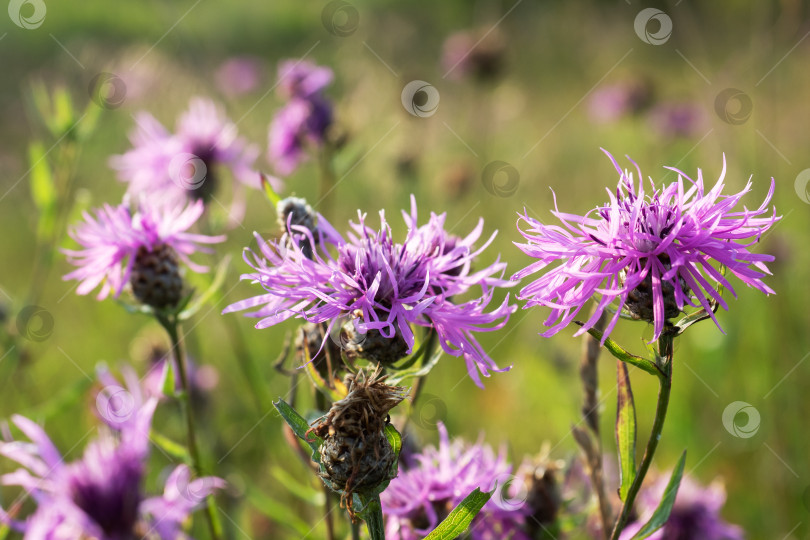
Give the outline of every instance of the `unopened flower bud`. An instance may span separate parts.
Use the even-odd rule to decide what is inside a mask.
[[[182,298],[183,290],[183,283],[176,254],[172,248],[165,244],[159,244],[150,251],[146,246],[139,247],[134,259],[130,279],[134,296],[143,304],[159,309],[175,307]]]

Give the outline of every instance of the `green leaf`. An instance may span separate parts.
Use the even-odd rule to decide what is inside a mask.
[[[308,440],[307,433],[310,427],[309,423],[296,411],[282,399],[272,403],[287,424],[291,427],[294,433],[308,444],[312,450],[312,458],[316,463],[320,464],[320,454],[319,449],[324,440],[314,434],[310,433]]]
[[[395,427],[391,424],[385,424],[384,433],[396,457],[392,464],[391,469],[389,472],[389,478],[393,479],[398,475],[398,465],[399,457],[402,447],[402,437]]]
[[[171,457],[189,465],[192,465],[192,459],[186,448],[182,445],[164,436],[156,431],[152,430],[150,434],[151,441]]]
[[[617,408],[617,416],[615,430],[619,457],[620,471],[620,480],[619,495],[622,501],[626,500],[627,494],[636,476],[636,467],[635,460],[637,431],[635,407],[628,370],[626,363],[617,360],[618,403]]]
[[[161,390],[164,395],[168,397],[172,397],[175,396],[177,390],[174,365],[174,360],[168,357],[164,363],[164,368],[162,378]]]
[[[454,540],[466,531],[472,521],[491,497],[493,492],[482,492],[477,488],[456,506],[453,510],[424,540]]]
[[[650,519],[631,540],[642,540],[650,536],[664,525],[667,521],[674,505],[685,465],[686,451],[684,451],[679,460],[666,487],[663,497]]]
[[[227,271],[231,258],[228,254],[217,266],[216,271],[211,283],[208,288],[184,309],[178,315],[178,320],[187,320],[198,312],[217,292],[223,283],[227,274]]]
[[[29,147],[30,186],[32,198],[39,212],[38,229],[37,233],[40,240],[50,239],[53,235],[56,227],[57,216],[58,196],[51,168],[46,156],[46,150],[40,142],[34,142]]]
[[[261,183],[266,196],[275,209],[276,205],[277,206],[281,199],[281,198],[273,189],[269,180],[265,175],[260,173],[261,179]]]
[[[626,351],[610,338],[604,339],[604,347],[616,358],[621,361],[638,367],[644,371],[660,377],[662,375],[656,366],[655,363],[649,360],[632,354]],[[601,342],[603,334],[601,331],[592,328],[587,331],[593,337]],[[575,321],[576,324],[583,326],[583,322]]]
[[[295,531],[297,537],[304,538],[310,536],[313,531],[311,526],[299,518],[296,511],[284,505],[274,498],[268,496],[255,488],[249,488],[247,492],[247,500],[260,512],[271,519],[288,527]]]

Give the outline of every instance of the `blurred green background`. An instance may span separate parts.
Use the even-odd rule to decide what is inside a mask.
[[[24,307],[33,264],[36,218],[27,183],[27,144],[35,137],[54,145],[33,112],[31,82],[67,87],[81,107],[89,100],[89,82],[100,72],[115,73],[127,83],[127,98],[119,108],[105,111],[82,151],[76,179],[81,205],[119,202],[125,189],[107,165],[108,156],[126,151],[134,112],[148,109],[170,129],[193,95],[209,96],[222,103],[242,135],[261,146],[260,166],[269,171],[265,156],[268,124],[281,101],[271,89],[278,60],[303,57],[334,69],[336,82],[326,91],[335,104],[337,122],[350,138],[336,161],[339,181],[328,218],[340,229],[362,208],[374,224],[382,208],[400,234],[404,228],[398,215],[414,192],[423,221],[430,211],[445,212],[451,233],[466,234],[483,215],[486,235],[497,229],[498,238],[482,258],[487,263],[501,253],[510,274],[529,262],[511,243],[520,239],[515,226],[518,211],[548,222],[555,192],[561,210],[582,213],[603,202],[618,178],[600,148],[631,157],[655,180],[676,178],[662,167],[673,164],[691,175],[700,167],[712,184],[726,155],[728,192],[740,191],[752,176],[753,190],[743,203],[757,207],[776,178],[775,206],[784,217],[757,249],[777,256],[769,283],[778,293],[770,298],[741,286],[729,312],[719,313],[725,335],[707,322],[692,329],[677,343],[673,400],[655,465],[669,470],[683,449],[688,448],[687,470],[705,483],[722,477],[729,495],[723,516],[745,528],[749,538],[810,538],[810,463],[807,430],[809,361],[808,191],[797,177],[807,167],[810,73],[810,5],[802,2],[672,2],[655,5],[672,17],[673,33],[658,47],[641,41],[632,23],[644,5],[634,2],[350,1],[360,18],[356,31],[342,38],[330,32],[321,19],[326,2],[274,1],[123,2],[46,0],[47,15],[41,27],[25,31],[0,16],[0,161],[1,299],[10,313],[5,327],[14,333],[16,314]],[[452,434],[473,440],[481,433],[494,447],[506,441],[515,464],[549,440],[553,456],[568,459],[577,453],[569,428],[578,421],[581,393],[577,372],[581,343],[571,328],[550,339],[538,337],[545,312],[519,310],[502,332],[482,334],[479,340],[497,362],[514,368],[485,380],[486,390],[474,387],[461,360],[446,356],[426,381],[424,405],[415,407],[414,438],[435,443],[437,415]],[[217,472],[233,485],[228,496],[221,497],[225,524],[237,538],[298,538],[301,533],[266,516],[290,507],[309,525],[320,521],[320,510],[300,501],[280,471],[296,477],[312,493],[319,485],[283,441],[277,414],[256,410],[226,337],[220,305],[204,309],[188,341],[192,356],[219,369],[220,380],[205,409],[203,443]],[[132,341],[150,325],[145,317],[127,314],[116,302],[76,296],[60,278],[70,266],[59,256],[38,301],[54,318],[53,334],[43,342],[22,342],[26,353],[20,366],[0,361],[0,418],[19,412],[41,417],[59,393],[93,373],[95,364],[132,362]],[[598,123],[588,114],[594,94],[607,85],[641,80],[652,89],[652,104],[689,103],[700,112],[699,128],[686,136],[658,132],[646,112]],[[492,81],[448,77],[440,62],[443,40],[458,30],[489,31],[503,43],[502,70]],[[293,323],[260,331],[240,317],[239,324],[273,397],[285,395],[290,382],[271,368]],[[46,427],[62,450],[72,449],[95,424],[90,392],[47,415]],[[242,246],[253,245],[251,231],[271,232],[276,216],[262,196],[251,197],[244,226],[233,229],[217,253],[234,255],[227,289],[247,267],[239,258]],[[215,85],[215,71],[230,57],[248,55],[264,67],[260,87],[244,96],[228,98]],[[403,86],[415,78],[431,83],[441,95],[437,113],[425,119],[407,114],[399,100]],[[735,437],[722,426],[723,409],[736,400],[752,404],[762,416],[757,432],[750,438]],[[519,171],[518,191],[504,198],[490,194],[480,179],[485,166],[496,159],[507,162]],[[736,126],[717,114],[717,96],[727,88],[738,88],[751,99],[751,116]],[[610,453],[615,405],[615,361],[602,355],[603,434]],[[656,381],[634,372],[640,438],[646,439],[654,411]],[[311,161],[286,180],[285,192],[318,200],[317,166]],[[645,325],[621,322],[613,337],[638,353],[652,333]],[[171,404],[156,417],[161,430],[180,441],[183,431]],[[236,301],[257,289],[241,283],[228,298]],[[267,497],[258,505],[245,501],[251,485]],[[155,451],[157,469],[168,460]],[[323,538],[322,523],[310,537]],[[67,454],[77,458],[83,443]]]

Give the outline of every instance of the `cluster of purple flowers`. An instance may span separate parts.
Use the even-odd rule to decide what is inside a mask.
[[[413,457],[415,463],[413,467],[402,468],[381,496],[383,511],[386,518],[386,538],[397,540],[415,540],[423,537],[435,528],[451,510],[476,488],[486,491],[501,489],[509,482],[512,488],[519,488],[523,481],[514,475],[503,448],[496,454],[491,448],[480,441],[471,445],[459,439],[450,441],[447,430],[443,424],[438,423],[439,448],[429,446]],[[486,504],[469,527],[472,540],[493,540],[504,538],[515,540],[529,540],[529,536],[523,531],[523,525],[530,511],[524,501],[516,494],[511,498],[496,494]]]
[[[206,496],[225,486],[221,479],[206,476],[190,481],[190,471],[186,465],[177,466],[165,480],[164,494],[148,498],[143,492],[143,484],[149,452],[151,422],[157,402],[156,398],[143,399],[140,392],[127,395],[133,400],[125,415],[116,418],[100,411],[108,425],[102,428],[97,438],[88,444],[81,459],[67,463],[42,428],[27,418],[15,415],[12,419],[15,425],[32,442],[8,441],[0,443],[0,454],[20,464],[21,468],[0,478],[3,485],[20,486],[25,491],[17,503],[30,496],[36,503],[36,510],[23,521],[0,508],[0,520],[32,540],[75,540],[81,538],[95,538],[101,540],[124,540],[134,538],[158,538],[162,540],[175,540],[188,537],[183,533],[183,525],[193,511],[201,507]]]
[[[278,69],[278,91],[281,97],[287,101],[286,105],[279,110],[270,125],[268,155],[277,173],[283,176],[291,175],[307,157],[307,145],[319,147],[325,143],[327,131],[333,120],[332,104],[323,96],[323,89],[331,83],[334,73],[328,68],[320,67],[302,60],[289,60],[281,63]]]
[[[511,285],[502,276],[506,265],[499,260],[477,271],[472,271],[472,261],[493,241],[494,235],[480,248],[473,247],[483,231],[483,221],[465,238],[452,237],[444,229],[445,215],[432,214],[426,225],[418,226],[415,198],[411,197],[411,213],[402,212],[408,231],[403,243],[396,242],[384,214],[380,212],[380,228],[376,230],[366,226],[366,214],[358,213],[359,219],[345,239],[320,215],[314,232],[305,227],[292,225],[281,239],[266,241],[256,234],[260,252],[245,251],[244,259],[255,271],[241,276],[265,288],[265,293],[236,303],[225,309],[224,313],[252,309],[247,315],[260,318],[256,328],[266,328],[293,317],[302,318],[309,322],[334,324],[341,317],[352,316],[356,330],[363,334],[373,330],[390,339],[397,333],[405,340],[410,354],[414,343],[413,325],[434,328],[445,353],[465,358],[470,377],[481,387],[480,375],[489,376],[489,371],[502,371],[478,344],[472,333],[501,329],[516,308],[509,304],[509,295],[496,309],[486,312],[496,288]],[[480,297],[457,304],[453,299],[470,291],[475,287],[480,287]],[[334,257],[328,247],[337,251]]]

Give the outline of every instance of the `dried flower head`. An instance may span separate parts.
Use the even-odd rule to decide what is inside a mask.
[[[594,314],[575,335],[579,335],[592,327],[612,302],[616,302],[616,311],[606,328],[605,337],[612,331],[622,311],[629,312],[631,317],[653,322],[655,340],[659,337],[667,321],[676,316],[687,306],[704,308],[718,325],[710,301],[727,309],[727,305],[713,284],[720,284],[736,296],[731,284],[717,267],[721,265],[745,284],[770,295],[774,291],[761,280],[769,272],[764,263],[774,260],[772,256],[756,253],[751,249],[768,229],[780,219],[768,206],[774,192],[774,180],[763,203],[755,210],[735,209],[741,198],[751,190],[751,182],[739,193],[723,196],[725,165],[715,186],[706,192],[700,168],[695,181],[676,168],[669,168],[680,175],[676,182],[657,189],[650,178],[651,194],[646,194],[640,170],[637,185],[631,172],[622,170],[613,158],[608,154],[621,178],[615,194],[608,191],[610,202],[582,216],[554,211],[562,226],[544,224],[526,215],[519,217],[529,225],[528,230],[519,230],[528,242],[516,245],[524,252],[538,260],[513,275],[516,280],[545,270],[543,275],[522,289],[519,298],[528,300],[526,307],[540,305],[552,308],[545,325],[551,328],[541,335],[548,337],[566,327],[592,297],[598,301]]]
[[[348,374],[345,383],[349,391],[345,398],[334,403],[327,414],[308,430],[324,440],[320,449],[322,469],[321,476],[330,488],[342,493],[341,501],[352,512],[352,494],[368,492],[390,479],[389,475],[396,456],[383,430],[388,421],[388,413],[407,396],[407,390],[402,387],[390,386],[385,383],[386,377],[379,368],[368,376],[361,371],[358,375]]]

